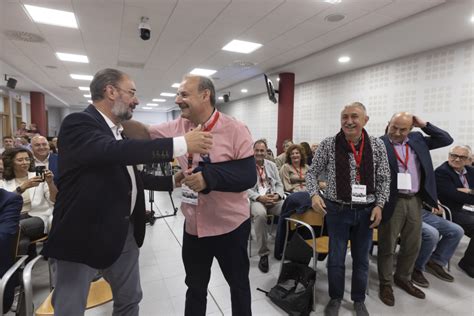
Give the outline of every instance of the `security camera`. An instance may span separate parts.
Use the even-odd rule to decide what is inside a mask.
[[[226,103],[230,101],[230,92],[227,93],[229,94],[224,94],[223,97],[224,102]]]
[[[139,28],[140,38],[145,41],[150,39],[151,35],[151,28],[149,24],[147,23],[149,19],[148,17],[142,17],[140,21]]]

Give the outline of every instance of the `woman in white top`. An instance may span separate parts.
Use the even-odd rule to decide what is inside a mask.
[[[49,170],[44,170],[43,176],[36,175],[34,165],[34,161],[32,153],[28,150],[23,148],[15,148],[5,151],[3,155],[4,171],[3,175],[4,181],[0,184],[5,190],[21,194],[23,198],[23,207],[21,211],[20,224],[21,233],[20,246],[20,252],[24,253],[25,244],[28,245],[31,241],[45,236],[49,231],[52,219],[52,213],[57,192],[57,189],[53,181],[53,173]],[[29,254],[35,254],[35,249],[29,249]]]
[[[306,191],[306,187],[305,176],[308,169],[306,162],[306,156],[304,150],[300,145],[294,144],[289,147],[286,152],[286,162],[280,170],[280,176],[283,183],[285,192],[290,192],[290,193],[302,191]]]

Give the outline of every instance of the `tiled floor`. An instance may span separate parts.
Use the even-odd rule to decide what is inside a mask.
[[[184,218],[179,211],[177,216],[158,219],[154,225],[147,227],[146,241],[141,249],[140,262],[142,287],[144,295],[140,307],[140,315],[149,316],[184,315],[184,302],[186,287],[184,283],[185,274],[181,258],[181,244]],[[426,300],[420,300],[410,296],[398,288],[394,287],[396,302],[395,308],[386,306],[378,299],[378,288],[376,258],[370,257],[369,294],[365,302],[371,315],[438,315],[447,316],[474,315],[474,279],[468,277],[458,268],[457,263],[467,245],[468,239],[464,237],[452,261],[451,272],[455,278],[455,283],[444,282],[427,273],[426,276],[431,284],[430,288],[425,290]],[[251,257],[250,279],[252,291],[252,315],[273,316],[286,314],[267,299],[263,293],[256,290],[257,287],[268,290],[276,283],[279,267],[279,262],[270,257],[270,273],[262,274],[257,267],[259,257],[255,254]],[[209,287],[208,304],[207,311],[208,315],[231,315],[231,306],[229,289],[216,261],[212,268],[212,275]],[[327,275],[324,262],[318,262],[317,287],[317,309],[310,315],[323,315],[324,306],[329,300],[327,293]],[[42,261],[34,271],[33,281],[35,285],[35,307],[47,294],[48,283],[46,263]],[[348,255],[346,269],[346,291],[340,315],[354,315],[350,298],[351,259]],[[154,209],[158,214],[173,213],[169,197],[166,193],[155,193],[155,202]],[[113,304],[109,303],[88,311],[85,315],[111,315]],[[179,193],[177,190],[173,195],[175,201],[179,206]],[[255,243],[251,251],[255,253]]]

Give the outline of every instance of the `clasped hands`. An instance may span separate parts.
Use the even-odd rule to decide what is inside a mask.
[[[270,193],[272,194],[267,194],[259,196],[256,200],[266,206],[271,206],[275,205],[280,199],[280,196],[276,193]]]

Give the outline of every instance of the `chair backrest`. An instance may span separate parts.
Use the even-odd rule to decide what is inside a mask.
[[[323,227],[324,225],[324,215],[321,211],[317,211],[311,208],[301,214],[295,214],[291,215],[291,218],[299,220],[308,224],[312,226],[318,226]],[[289,229],[295,229],[295,226],[292,224]]]

